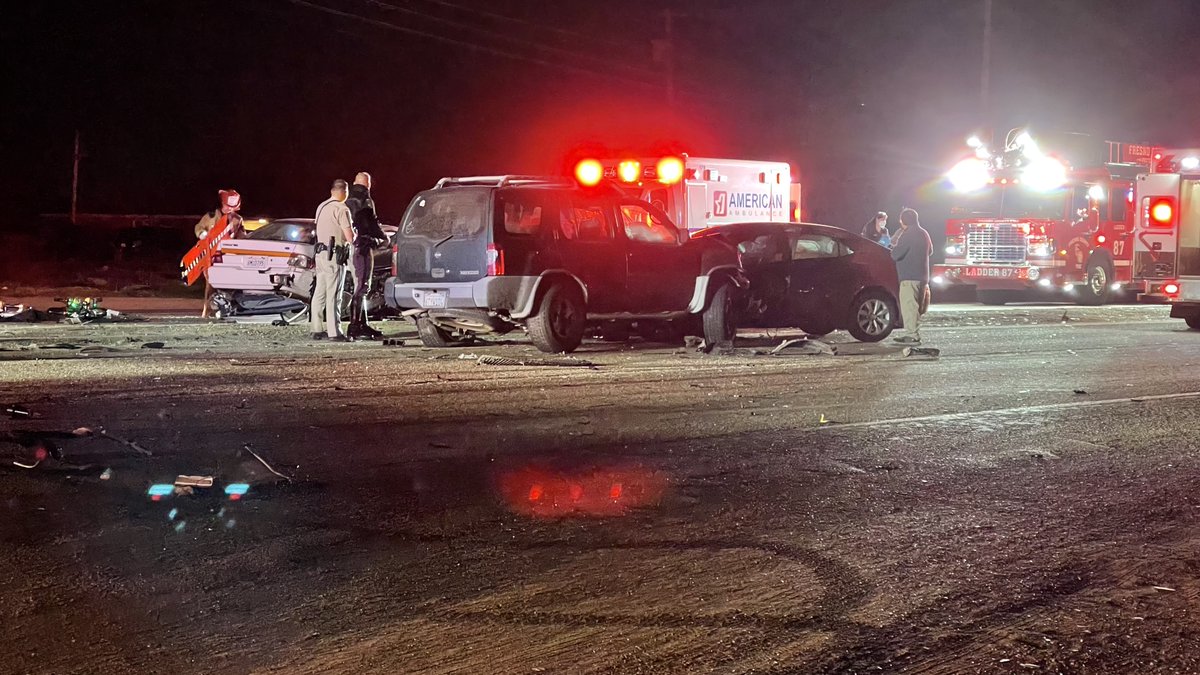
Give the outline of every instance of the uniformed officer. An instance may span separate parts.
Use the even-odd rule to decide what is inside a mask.
[[[361,172],[356,175],[354,183],[349,189],[349,196],[346,203],[350,210],[354,235],[351,247],[351,255],[354,284],[347,335],[352,340],[366,339],[376,340],[382,337],[382,333],[367,324],[366,298],[372,281],[375,249],[387,239],[380,226],[374,203],[370,193],[372,178],[368,172]]]
[[[343,179],[334,180],[329,198],[318,206],[315,217],[316,241],[316,280],[310,310],[312,336],[314,340],[328,339],[341,342],[349,340],[340,330],[339,303],[347,253],[347,245],[353,239],[350,210],[345,203],[348,195],[348,185]]]

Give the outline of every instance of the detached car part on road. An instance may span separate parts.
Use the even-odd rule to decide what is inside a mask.
[[[739,264],[748,276],[751,285],[737,310],[742,325],[766,328],[798,327],[812,334],[821,335],[840,329],[848,330],[855,339],[866,342],[877,342],[888,336],[899,323],[897,271],[887,249],[865,238],[838,228],[815,224],[746,223],[716,227],[693,234],[695,242],[718,240],[739,251]]]
[[[710,345],[732,340],[737,328],[733,315],[745,278],[738,266],[736,248],[720,239],[690,240],[660,209],[608,186],[585,188],[562,178],[496,176],[443,179],[413,199],[395,236],[394,274],[385,284],[385,301],[415,318],[423,344],[446,347],[459,338],[481,333],[505,333],[523,327],[539,350],[552,353],[575,351],[591,327],[615,336],[627,334],[631,325],[658,327],[679,337],[693,329],[701,330]]]
[[[307,315],[315,278],[315,228],[313,219],[279,219],[259,228],[240,239],[227,239],[221,243],[215,260],[208,272],[209,282],[215,290],[211,308],[217,317],[257,314],[279,314],[283,320],[291,323]],[[383,297],[383,283],[390,269],[390,248],[385,244],[376,251],[373,284],[367,303],[369,312],[376,313],[385,308]],[[347,315],[353,288],[352,276],[347,269],[342,288],[342,315]],[[386,234],[395,233],[395,227],[383,226]]]

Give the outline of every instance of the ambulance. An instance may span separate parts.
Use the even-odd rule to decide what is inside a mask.
[[[1200,148],[1156,150],[1151,172],[1137,177],[1135,188],[1135,225],[1133,241],[1133,272],[1140,285],[1139,301],[1171,304],[1170,317],[1184,319],[1190,328],[1200,330]]]
[[[682,154],[659,157],[591,158],[581,160],[575,167],[575,177],[583,187],[595,186],[606,180],[619,187],[631,196],[644,200],[662,209],[681,229],[691,233],[715,226],[749,222],[792,222],[801,220],[801,185],[793,182],[790,164],[778,162],[692,157]]]

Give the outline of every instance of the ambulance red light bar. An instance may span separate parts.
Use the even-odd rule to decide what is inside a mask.
[[[598,161],[594,159],[585,159],[576,164],[575,173],[576,178],[580,184],[586,187],[592,187],[598,185],[604,176],[604,169],[602,164]]]
[[[624,160],[618,164],[617,171],[617,175],[623,182],[632,183],[636,182],[641,178],[642,172],[640,161],[632,160]]]
[[[675,184],[682,180],[684,173],[684,163],[679,157],[664,157],[657,162],[656,169],[657,178],[660,183],[667,184]]]

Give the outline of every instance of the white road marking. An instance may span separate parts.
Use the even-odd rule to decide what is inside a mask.
[[[963,420],[981,416],[1037,413],[1068,409],[1095,407],[1120,404],[1195,398],[1200,397],[1200,391],[1171,394],[1136,396],[1123,398],[1086,401],[1075,401],[1059,403],[996,409],[990,409],[970,412],[952,413],[861,422],[855,422],[818,427],[819,429],[830,430],[904,424],[924,422],[935,422]]]

